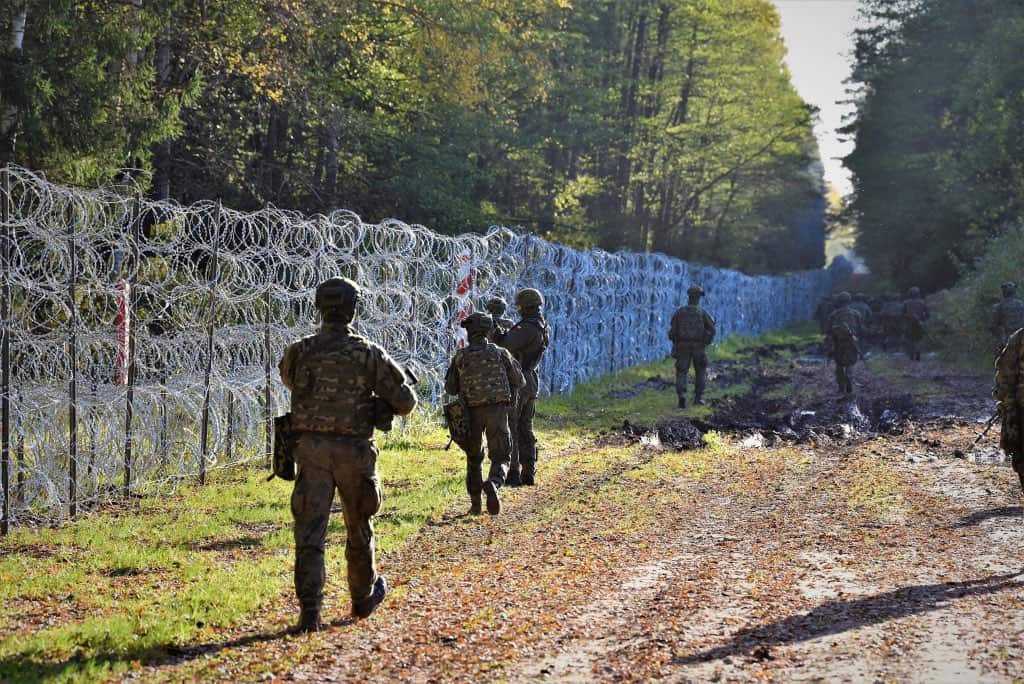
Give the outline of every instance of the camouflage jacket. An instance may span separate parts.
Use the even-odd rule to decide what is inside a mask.
[[[494,317],[496,318],[493,318],[494,326],[491,332],[488,336],[489,341],[500,345],[505,336],[515,324],[511,319]]]
[[[539,390],[539,379],[537,371],[541,360],[549,344],[549,329],[545,320],[540,316],[530,316],[522,319],[504,336],[501,342],[501,346],[508,350],[512,356],[519,364],[524,374],[526,381],[523,391],[525,396],[535,397]]]
[[[1017,330],[1010,337],[995,363],[995,385],[994,394],[1002,421],[1001,446],[1007,454],[1019,458],[1024,452],[1021,441],[1022,431],[1021,420],[1024,415],[1024,352],[1024,330]]]
[[[673,355],[678,356],[677,349],[684,345],[694,345],[707,346],[712,342],[716,333],[716,324],[714,318],[705,310],[701,307],[689,304],[676,310],[672,318],[669,329],[668,336],[673,345]]]
[[[1004,299],[993,307],[992,314],[992,330],[1002,344],[1014,332],[1024,326],[1024,302],[1017,297]]]
[[[469,407],[499,404],[510,404],[518,391],[524,386],[526,381],[519,365],[507,350],[489,342],[474,341],[456,353],[446,373],[445,390],[450,395],[459,395]]]
[[[403,371],[382,348],[357,335],[350,333],[347,326],[336,324],[325,324],[319,332],[290,345],[285,351],[279,366],[282,381],[291,392],[292,425],[294,430],[370,438],[373,434],[378,400],[385,402],[395,414],[406,415],[415,408],[416,399]]]

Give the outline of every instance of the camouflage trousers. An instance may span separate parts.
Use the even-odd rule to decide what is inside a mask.
[[[842,363],[836,362],[835,367],[835,375],[838,386],[840,392],[850,394],[853,392],[852,376],[852,369],[853,365],[847,365]]]
[[[674,351],[676,361],[675,365],[676,375],[676,390],[678,398],[684,399],[687,391],[688,375],[691,363],[694,367],[695,381],[695,398],[701,398],[705,390],[707,368],[708,364],[705,345],[699,344],[679,344]]]
[[[505,405],[492,405],[469,407],[470,433],[464,446],[467,458],[466,485],[468,493],[472,496],[480,496],[483,487],[482,466],[484,456],[483,449],[483,439],[486,435],[488,457],[490,461],[488,479],[499,487],[503,485],[509,471],[512,447],[512,442],[509,424],[509,407]]]
[[[534,477],[537,457],[536,440],[533,423],[536,412],[536,394],[530,394],[525,391],[520,393],[510,423],[512,442],[510,465],[508,470],[513,480],[518,479],[520,474],[524,477],[530,478]]]
[[[372,440],[308,432],[300,434],[295,450],[297,473],[291,501],[296,549],[294,577],[296,594],[303,609],[318,610],[321,606],[325,576],[324,550],[330,512],[336,490],[340,495],[347,534],[346,554],[349,590],[353,602],[369,598],[377,576],[374,551],[373,518],[380,508],[382,500],[379,478],[376,473],[377,450]]]

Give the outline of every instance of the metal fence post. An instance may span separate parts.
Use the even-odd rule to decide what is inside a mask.
[[[265,461],[268,468],[272,466],[274,426],[271,399],[271,368],[272,364],[271,353],[271,310],[270,281],[273,276],[270,264],[268,267],[266,289],[263,296],[264,304],[264,328],[263,332],[264,362],[264,418],[265,440]],[[268,204],[266,220],[267,226],[268,250],[272,242],[270,209]]]
[[[132,259],[125,282],[125,309],[124,320],[127,327],[127,385],[125,419],[123,497],[130,498],[131,474],[133,448],[134,388],[136,380],[136,339],[135,330],[136,296],[135,278],[131,277],[133,267],[137,276],[140,263],[138,241],[142,212],[142,197],[136,194],[135,208],[129,227],[129,236],[131,243],[131,255]]]
[[[77,360],[78,351],[77,340],[77,303],[76,299],[77,267],[74,208],[68,228],[68,242],[70,262],[69,293],[69,305],[70,309],[69,324],[70,331],[69,340],[70,371],[69,392],[69,497],[69,515],[72,519],[77,516],[78,503],[77,498],[77,469],[78,447],[77,394],[78,367]]]
[[[211,381],[213,358],[216,301],[215,292],[217,281],[219,277],[219,242],[222,212],[222,205],[218,200],[215,217],[212,260],[207,271],[209,287],[209,302],[206,350],[207,354],[204,379],[204,396],[202,412],[200,444],[199,484],[204,486],[206,478],[206,463],[209,451],[208,447],[211,394]]]
[[[8,534],[10,527],[11,498],[10,489],[10,429],[11,421],[10,390],[10,338],[11,330],[10,271],[10,242],[11,238],[10,219],[10,179],[8,170],[4,167],[3,174],[4,179],[2,205],[2,250],[0,256],[2,263],[2,292],[0,292],[0,317],[2,321],[2,339],[0,339],[0,386],[0,410],[2,414],[0,430],[0,486],[3,491],[2,511],[0,509],[0,535]]]

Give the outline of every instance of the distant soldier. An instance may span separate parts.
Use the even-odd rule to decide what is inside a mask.
[[[851,306],[861,317],[861,326],[859,339],[866,344],[872,336],[874,316],[871,308],[867,301],[866,293],[858,292],[853,295],[853,299]]]
[[[911,360],[921,361],[920,345],[925,333],[925,323],[929,318],[929,311],[918,287],[911,287],[908,293],[908,299],[903,302],[903,317],[908,353]]]
[[[502,339],[501,346],[505,347],[519,364],[527,382],[519,394],[511,425],[513,443],[511,463],[507,482],[510,486],[533,485],[535,480],[535,470],[537,457],[536,440],[533,425],[536,409],[536,401],[539,391],[539,378],[537,370],[549,343],[549,329],[543,315],[544,296],[537,290],[530,287],[517,292],[514,303],[520,314],[520,319]]]
[[[902,331],[903,306],[896,295],[889,294],[884,296],[880,315],[882,331],[882,347],[887,351],[893,348],[897,348],[901,345]]]
[[[325,576],[324,551],[330,511],[335,491],[340,493],[347,536],[346,552],[348,579],[353,615],[366,618],[383,600],[387,590],[386,580],[376,572],[372,521],[382,502],[379,479],[376,472],[377,450],[372,439],[379,413],[406,415],[414,409],[417,401],[403,371],[382,348],[351,332],[349,328],[361,295],[358,285],[345,278],[331,278],[316,289],[315,301],[323,323],[318,332],[287,347],[279,366],[282,380],[291,393],[291,426],[298,434],[294,455],[297,470],[291,502],[296,547],[294,579],[301,610],[298,627],[300,631],[318,631]]]
[[[668,335],[672,343],[672,355],[676,360],[676,389],[679,408],[685,408],[688,374],[692,362],[694,368],[695,380],[694,405],[702,405],[706,382],[707,362],[706,348],[713,340],[716,331],[714,319],[708,312],[699,306],[700,299],[704,296],[704,290],[694,283],[687,291],[688,304],[680,308],[673,314]]]
[[[456,352],[446,374],[445,390],[449,395],[459,395],[468,408],[470,431],[467,442],[461,444],[467,455],[466,487],[471,501],[471,514],[481,514],[481,493],[486,494],[488,514],[497,515],[501,509],[498,491],[504,483],[509,469],[512,445],[509,424],[509,414],[516,396],[526,381],[518,364],[507,350],[487,341],[494,325],[491,316],[475,312],[462,321],[461,326],[466,329],[469,337],[469,344]],[[486,433],[488,455],[491,463],[487,482],[483,481],[481,467],[484,455],[481,441]]]
[[[1024,418],[1024,330],[1019,329],[1010,335],[995,364],[995,389],[994,393],[1001,422],[1000,446],[1010,459],[1024,491],[1024,426],[1022,422]]]
[[[840,393],[848,395],[853,393],[852,368],[860,357],[860,351],[858,339],[862,325],[860,314],[851,306],[852,299],[849,293],[843,292],[836,296],[836,310],[830,315],[828,323],[827,343],[830,355],[835,363],[835,375]]]
[[[1024,302],[1017,297],[1017,287],[1014,283],[1008,282],[1001,286],[1003,300],[993,307],[992,314],[992,328],[997,344],[997,353],[1001,350],[1012,333],[1024,326]]]
[[[500,297],[493,297],[486,303],[486,309],[493,321],[493,328],[488,337],[489,341],[500,344],[505,335],[514,325],[513,321],[504,317],[507,307],[505,300]]]
[[[828,318],[834,309],[832,297],[826,296],[820,299],[815,310],[814,317],[819,326],[819,329],[822,334],[827,334],[827,328]]]

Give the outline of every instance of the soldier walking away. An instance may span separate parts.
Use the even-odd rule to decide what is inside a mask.
[[[509,412],[518,393],[526,381],[518,364],[507,350],[488,341],[487,337],[492,332],[493,322],[491,317],[482,313],[474,313],[462,321],[461,326],[467,330],[470,344],[456,352],[446,374],[445,389],[449,395],[459,395],[468,408],[470,431],[465,442],[460,445],[466,453],[467,461],[466,485],[471,501],[470,513],[477,515],[481,513],[481,493],[486,494],[488,514],[497,515],[501,508],[498,491],[505,482],[510,464],[512,445],[509,423]],[[481,468],[484,457],[482,439],[486,435],[490,467],[487,482],[483,481]]]
[[[827,344],[829,352],[835,363],[835,375],[840,393],[847,395],[853,394],[852,368],[860,357],[858,338],[862,327],[861,316],[852,305],[852,299],[849,293],[843,292],[836,296],[837,309],[829,316]]]
[[[1017,285],[1008,281],[1001,286],[1003,300],[993,307],[992,314],[992,329],[996,339],[996,353],[998,354],[1013,333],[1024,326],[1024,302],[1017,297]]]
[[[687,377],[692,362],[695,375],[694,405],[702,405],[706,382],[707,362],[706,348],[712,341],[716,332],[714,320],[708,312],[699,306],[700,299],[704,296],[704,290],[694,283],[687,291],[688,304],[678,309],[673,315],[668,336],[672,343],[672,355],[676,360],[676,388],[679,408],[686,408]]]
[[[903,307],[897,295],[889,294],[884,296],[884,301],[880,313],[882,329],[882,345],[884,350],[888,351],[894,348],[898,349],[901,343],[902,330]]]
[[[493,297],[486,302],[486,310],[491,317],[493,322],[493,328],[491,332],[488,336],[488,340],[496,344],[501,344],[501,341],[508,332],[514,325],[513,321],[504,317],[507,307],[505,300],[500,297]]]
[[[1000,445],[1005,454],[1011,458],[1012,465],[1019,478],[1023,491],[1024,487],[1024,432],[1022,424],[1024,417],[1024,330],[1019,329],[1010,336],[995,363],[995,388],[994,392],[1001,421]]]
[[[514,302],[520,314],[520,319],[502,339],[501,346],[505,347],[519,364],[525,377],[526,383],[518,397],[511,423],[513,445],[510,467],[507,482],[509,486],[534,485],[537,455],[535,435],[533,425],[536,409],[536,400],[539,390],[539,378],[537,370],[549,343],[549,329],[543,315],[544,296],[537,290],[530,287],[517,292]]]
[[[911,360],[921,361],[920,345],[925,333],[925,323],[929,318],[929,312],[926,304],[921,295],[920,289],[916,287],[911,287],[908,293],[908,298],[903,304],[903,317],[907,343],[908,354]]]
[[[347,534],[346,559],[353,615],[368,617],[383,600],[387,590],[386,580],[376,572],[372,519],[381,506],[382,496],[376,466],[378,452],[372,439],[375,425],[383,416],[408,415],[415,407],[416,399],[403,371],[382,348],[349,331],[361,293],[357,284],[345,278],[332,278],[319,285],[314,299],[322,320],[320,331],[287,347],[279,367],[282,380],[291,393],[291,425],[298,435],[293,454],[297,469],[291,501],[296,546],[294,580],[301,611],[297,630],[307,632],[319,630],[325,573],[324,550],[330,510],[336,489],[340,495]]]

